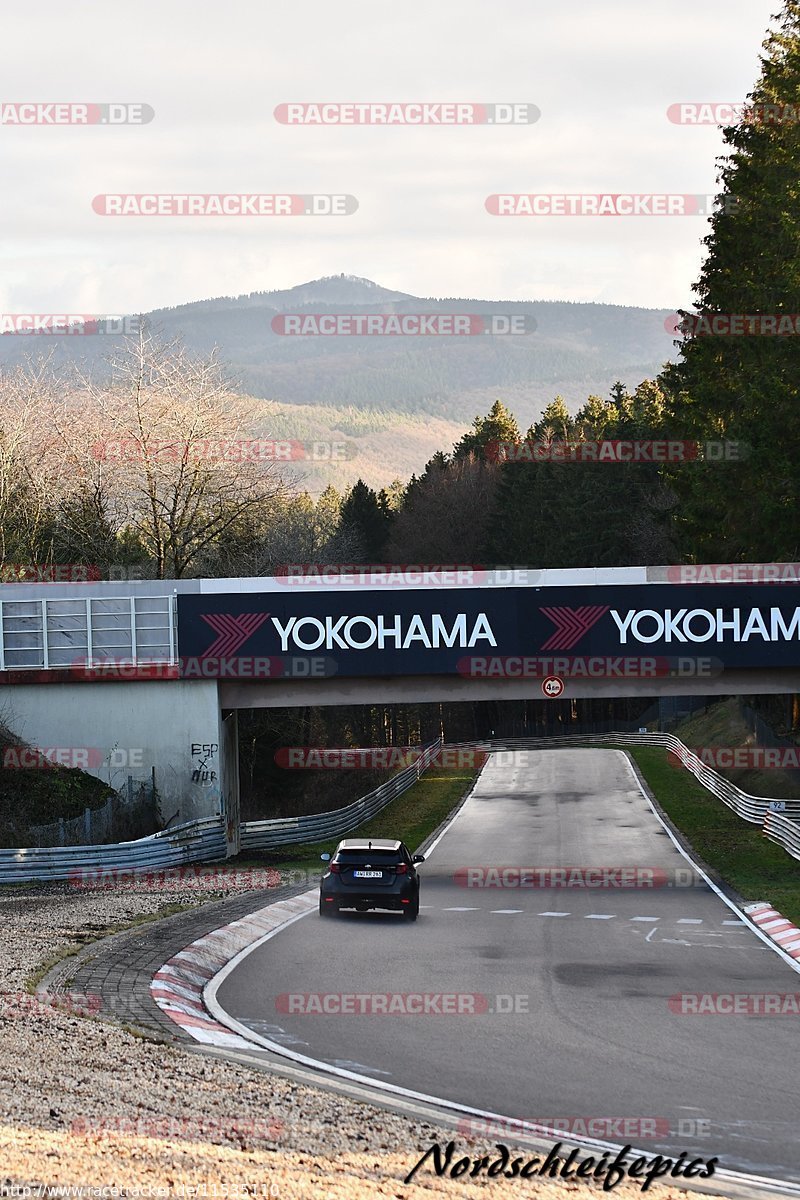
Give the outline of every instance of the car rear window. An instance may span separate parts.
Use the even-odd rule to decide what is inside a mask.
[[[366,849],[362,851],[347,850],[339,852],[336,856],[337,862],[344,864],[358,864],[366,862],[373,862],[396,863],[401,861],[401,852],[382,849],[376,849],[370,850]]]

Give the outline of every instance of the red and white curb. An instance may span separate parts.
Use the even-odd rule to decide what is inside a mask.
[[[769,937],[784,952],[800,963],[800,930],[791,922],[765,901],[744,906],[743,910],[765,935]]]
[[[191,1037],[203,1043],[230,1048],[252,1048],[252,1043],[229,1030],[210,1015],[203,1003],[203,990],[210,980],[233,958],[248,945],[317,907],[318,895],[314,890],[272,904],[248,916],[206,934],[177,953],[157,971],[150,985],[150,991],[156,1005]]]

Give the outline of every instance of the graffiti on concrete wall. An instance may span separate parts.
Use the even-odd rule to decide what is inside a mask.
[[[191,750],[192,767],[191,772],[191,782],[206,787],[219,786],[217,758],[219,747],[218,743],[191,743]]]

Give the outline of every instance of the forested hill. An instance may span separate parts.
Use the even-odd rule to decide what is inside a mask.
[[[368,281],[344,276],[315,281],[284,291],[255,293],[233,299],[210,300],[151,314],[166,330],[183,333],[188,345],[205,351],[217,344],[251,394],[293,404],[343,406],[433,415],[456,420],[470,419],[486,397],[512,399],[520,419],[533,418],[558,392],[580,404],[592,391],[605,396],[617,378],[632,385],[654,375],[674,353],[673,340],[664,325],[669,312],[607,305],[543,301],[526,303],[457,298],[431,299],[390,291]],[[272,331],[273,317],[285,313],[441,313],[524,316],[535,331],[517,336],[287,336]]]
[[[558,392],[577,407],[591,393],[606,395],[617,378],[632,386],[653,375],[675,354],[672,336],[665,327],[668,311],[599,304],[552,301],[513,302],[460,298],[429,299],[387,289],[368,280],[342,275],[308,282],[286,290],[208,299],[147,314],[167,335],[182,334],[189,349],[205,353],[216,345],[245,392],[291,405],[320,405],[434,416],[463,423],[498,397],[512,403],[520,421],[532,420]],[[473,314],[523,317],[533,331],[515,336],[289,336],[273,331],[272,320],[281,313],[359,314],[392,312]],[[17,360],[26,353],[55,345],[57,354],[100,359],[117,339],[106,337],[64,338],[0,337],[0,362]]]

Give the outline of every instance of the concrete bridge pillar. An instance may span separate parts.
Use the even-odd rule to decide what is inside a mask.
[[[229,841],[238,845],[238,816],[239,810],[237,713],[221,714],[217,681],[118,680],[0,686],[0,718],[10,731],[57,762],[81,768],[119,790],[125,787],[129,775],[136,781],[150,782],[154,768],[163,819],[174,824],[223,812],[235,829]]]

